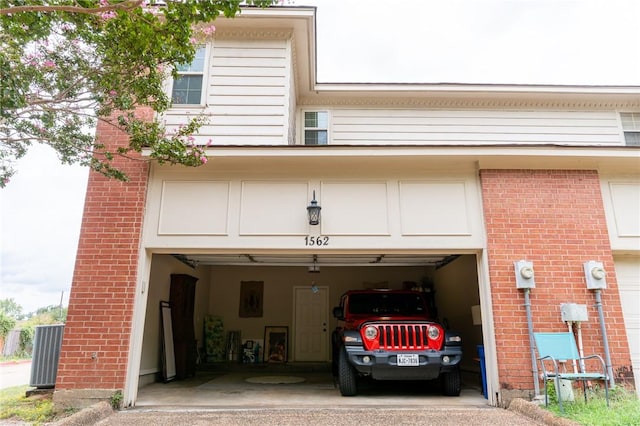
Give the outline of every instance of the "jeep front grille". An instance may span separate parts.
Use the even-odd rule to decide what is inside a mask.
[[[393,350],[424,350],[429,348],[429,343],[427,335],[429,325],[419,324],[385,324],[383,325],[378,325],[379,337],[378,335],[380,349]]]

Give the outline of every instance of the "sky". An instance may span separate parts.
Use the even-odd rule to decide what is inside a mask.
[[[456,83],[585,85],[640,85],[640,0],[295,0],[284,4],[317,6],[317,66],[319,82],[372,83]],[[27,313],[48,305],[68,304],[88,174],[87,170],[76,166],[60,165],[54,152],[47,147],[34,147],[18,164],[16,174],[6,188],[0,190],[0,299],[13,298]]]

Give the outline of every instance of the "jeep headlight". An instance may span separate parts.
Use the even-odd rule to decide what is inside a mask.
[[[438,327],[434,326],[429,326],[428,331],[428,337],[433,340],[437,340],[440,336],[440,331]]]
[[[369,325],[371,326],[367,326],[364,330],[364,336],[369,340],[373,340],[377,337],[378,333],[377,327],[373,326]]]

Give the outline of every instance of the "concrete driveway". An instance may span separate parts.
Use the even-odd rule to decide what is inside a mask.
[[[482,408],[440,408],[432,407],[419,409],[413,408],[375,407],[359,408],[351,407],[317,408],[292,408],[274,409],[269,408],[255,409],[215,410],[181,410],[137,409],[118,412],[95,424],[103,426],[151,425],[155,426],[172,425],[258,425],[262,426],[305,425],[347,425],[351,426],[378,425],[390,424],[395,426],[406,425],[455,425],[532,426],[545,424],[508,410],[488,407]]]
[[[447,397],[442,395],[437,382],[388,382],[364,381],[360,383],[358,395],[354,397],[342,397],[329,369],[324,367],[314,368],[286,365],[279,368],[242,368],[200,371],[191,379],[165,383],[155,383],[141,388],[135,408],[120,411],[101,421],[98,425],[262,425],[373,425],[382,424],[405,425],[538,425],[542,423],[514,412],[489,406],[475,377],[466,382],[460,397]]]
[[[194,378],[166,383],[154,383],[140,388],[136,404],[136,408],[149,408],[160,407],[217,409],[240,408],[306,408],[310,409],[344,407],[398,407],[413,408],[436,407],[461,408],[486,408],[488,403],[481,393],[481,384],[474,379],[465,384],[459,397],[451,397],[443,396],[438,382],[423,382],[360,381],[358,391],[358,395],[354,397],[342,397],[328,366],[283,365],[278,367],[265,367],[243,368],[198,371]]]

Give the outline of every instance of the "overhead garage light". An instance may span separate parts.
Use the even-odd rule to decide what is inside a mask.
[[[308,270],[309,273],[318,273],[320,272],[320,268],[317,263],[317,255],[314,255],[313,258],[313,262],[312,266],[309,267]]]
[[[317,202],[315,198],[315,189],[313,192],[313,198],[310,203],[307,207],[308,216],[310,225],[318,225],[320,221],[320,216],[321,206]]]

